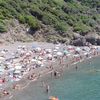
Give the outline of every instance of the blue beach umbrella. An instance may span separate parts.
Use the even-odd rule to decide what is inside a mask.
[[[96,50],[99,52],[100,52],[100,48],[99,46]]]
[[[3,68],[0,68],[0,74],[3,74],[4,70]]]
[[[33,50],[34,49],[38,47],[37,45],[32,45]]]
[[[62,51],[65,53],[63,54],[67,54],[70,53],[66,50]]]
[[[77,47],[76,50],[77,51],[81,51],[81,48]]]

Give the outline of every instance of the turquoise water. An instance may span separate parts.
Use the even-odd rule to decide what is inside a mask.
[[[76,71],[73,65],[72,69],[70,71],[66,69],[63,74],[64,74],[63,76],[58,79],[51,79],[50,76],[43,79],[42,80],[46,82],[50,85],[50,92],[49,94],[45,93],[45,88],[41,87],[41,86],[40,82],[31,83],[25,90],[18,93],[16,93],[16,94],[12,100],[48,100],[48,97],[51,96],[59,96],[57,97],[61,100],[100,100],[100,59],[98,58],[92,60],[92,64],[90,66],[89,62],[86,62],[78,64],[78,70]],[[41,81],[40,79],[39,81]]]

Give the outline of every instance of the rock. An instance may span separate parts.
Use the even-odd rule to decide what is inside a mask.
[[[96,39],[96,44],[99,45],[100,45],[100,38]]]
[[[93,45],[97,44],[96,43],[96,38],[94,37],[89,37],[91,38],[86,38],[86,41],[92,44]]]
[[[86,44],[86,39],[84,38],[77,38],[79,39],[72,40],[71,43],[72,45],[79,46],[85,46]]]

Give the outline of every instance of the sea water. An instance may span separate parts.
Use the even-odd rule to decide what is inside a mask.
[[[48,100],[49,96],[56,96],[60,99],[58,100],[100,100],[100,59],[98,56],[97,58],[93,58],[91,59],[91,63],[88,61],[83,62],[78,64],[78,68],[76,71],[75,66],[72,66],[69,71],[66,67],[66,70],[64,70],[63,74],[64,75],[57,79],[55,79],[50,77],[50,75],[36,82],[30,84],[28,87],[21,91],[17,93],[15,93],[14,98],[11,99],[14,100]],[[48,94],[45,92],[45,88],[43,87],[42,86],[41,81],[43,81],[50,86],[50,90]]]

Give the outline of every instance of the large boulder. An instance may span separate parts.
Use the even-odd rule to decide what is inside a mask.
[[[79,39],[72,40],[71,43],[72,45],[79,46],[85,46],[86,44],[86,39],[84,38],[77,38]]]

